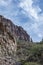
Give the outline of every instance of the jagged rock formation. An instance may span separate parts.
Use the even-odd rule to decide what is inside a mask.
[[[0,65],[14,65],[16,61],[16,57],[15,59],[16,55],[16,51],[17,47],[15,36],[12,36],[12,33],[8,30],[10,30],[7,26],[6,19],[3,18],[3,16],[0,16]],[[6,25],[5,26],[5,24],[6,24]],[[8,25],[9,25],[9,24],[8,23]]]
[[[22,63],[18,62],[19,59],[24,56],[24,57],[26,56],[22,55],[22,52],[20,52],[21,54],[20,53],[21,56],[22,57],[18,57],[20,56],[16,54],[20,54],[19,53],[18,51],[20,51],[16,49],[18,49],[18,45],[16,40],[21,40],[30,42],[30,36],[25,32],[27,31],[23,30],[23,28],[19,26],[14,25],[11,21],[7,19],[0,15],[0,65],[20,65]],[[22,43],[22,45],[23,45],[23,44]],[[25,44],[25,46],[26,46],[26,45]],[[21,46],[21,48],[22,48],[22,47]]]
[[[7,32],[7,30],[4,26],[2,22],[0,20],[0,65],[11,65],[15,64],[15,58],[16,60],[15,56],[16,58],[16,52],[17,46],[15,36],[14,38],[10,32]]]
[[[11,33],[14,37],[15,35],[17,39],[25,40],[26,41],[30,41],[30,37],[24,29],[20,26],[15,25],[8,19],[7,19],[0,15],[0,23],[3,23],[5,30],[7,29],[7,32],[11,32]],[[3,29],[3,28],[2,27],[2,29]]]

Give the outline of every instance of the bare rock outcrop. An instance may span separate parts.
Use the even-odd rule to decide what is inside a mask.
[[[21,50],[20,48],[19,50],[16,49],[18,48],[17,40],[23,40],[23,41],[27,41],[30,42],[30,37],[27,33],[22,27],[13,24],[12,21],[9,20],[9,19],[7,19],[0,15],[0,65],[21,65],[21,63],[20,62],[18,62],[18,59],[20,59],[21,57],[23,57],[23,56],[25,57],[24,55],[22,55],[22,53],[23,51],[21,53],[20,55],[21,55],[21,57],[19,57],[19,55],[17,55],[19,52],[18,51]],[[21,45],[21,43],[20,43],[21,46],[23,46],[23,44]],[[25,44],[24,44],[25,45]],[[26,45],[27,45],[27,44]],[[21,47],[22,48],[22,47]],[[23,50],[23,49],[22,49]]]

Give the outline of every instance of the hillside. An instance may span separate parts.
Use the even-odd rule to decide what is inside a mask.
[[[30,35],[28,35],[26,31],[21,27],[13,24],[12,21],[11,21],[8,19],[7,19],[4,17],[0,15],[0,65],[43,65],[43,41],[42,41],[39,43],[35,43],[30,41]]]
[[[11,64],[12,65],[16,63],[18,61],[16,60],[20,60],[19,59],[18,55],[15,54],[17,54],[17,50],[18,44],[17,44],[19,39],[20,40],[27,42],[26,41],[30,42],[30,37],[22,27],[14,25],[12,22],[13,21],[11,21],[8,19],[7,19],[0,15],[0,64],[2,65],[10,65]],[[4,64],[3,63],[4,61]]]

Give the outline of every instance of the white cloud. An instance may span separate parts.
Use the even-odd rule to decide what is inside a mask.
[[[32,32],[32,33],[34,32],[35,34],[37,34],[38,37],[43,37],[43,29],[41,30],[41,27],[40,26],[43,26],[43,13],[39,14],[42,11],[41,8],[39,7],[39,5],[36,4],[36,5],[32,3],[34,3],[39,0],[20,0],[19,5],[16,4],[17,4],[12,2],[13,0],[0,0],[0,14],[1,14],[5,16],[8,18],[12,19],[13,21],[16,21],[14,23],[18,25],[22,24],[23,27],[24,27],[24,29],[26,29],[26,30],[29,33],[29,32]],[[20,22],[20,20],[21,18],[19,18],[19,15],[18,15],[19,13],[22,14],[23,13],[23,15],[27,16],[30,19],[30,21],[28,20],[28,22],[27,21],[23,25],[22,22]],[[19,8],[22,8],[22,13],[21,13],[21,11],[19,12],[18,6]],[[1,7],[2,7],[2,10],[1,10]],[[15,2],[16,0],[14,0]],[[33,22],[32,24],[31,22]],[[4,10],[5,7],[5,10]],[[16,5],[15,4],[16,4]],[[4,6],[4,7],[3,6]],[[29,23],[30,23],[30,24]],[[33,31],[33,32],[32,31]]]
[[[17,10],[16,12],[14,8],[16,8],[13,4],[13,0],[0,0],[0,14],[2,14],[3,16],[3,14],[8,17],[9,15],[9,17],[12,16],[16,16],[18,12]]]
[[[42,38],[42,34],[38,34],[39,37]]]
[[[11,0],[0,0],[0,5],[5,7],[8,6],[9,6],[9,4],[13,1]]]
[[[43,37],[43,32],[42,34],[43,30],[41,30],[40,26],[42,26],[43,24],[43,12],[42,14],[38,14],[42,11],[41,8],[36,4],[37,5],[33,4],[34,2],[34,0],[26,0],[24,1],[22,0],[19,5],[23,10],[25,13],[26,15],[27,13],[28,18],[29,16],[33,23],[34,21],[34,23],[30,25],[32,26],[29,26],[29,22],[26,22],[24,25],[24,26],[28,32],[29,31],[31,30],[32,33],[32,29],[34,33],[37,34],[38,37]],[[40,31],[41,31],[41,32],[40,33]]]
[[[24,0],[26,1],[21,1],[19,5],[27,14],[27,15],[36,19],[38,19],[38,14],[41,10],[37,5],[33,7],[34,0]]]

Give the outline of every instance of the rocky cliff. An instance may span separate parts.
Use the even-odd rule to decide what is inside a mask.
[[[20,26],[14,25],[11,20],[7,19],[0,15],[0,26],[2,23],[6,31],[7,28],[7,32],[10,32],[14,37],[15,35],[17,39],[25,40],[26,41],[30,41],[30,37],[24,29]],[[2,27],[2,29],[3,29],[3,28]]]
[[[0,65],[11,65],[15,64],[16,57],[15,59],[16,55],[16,51],[17,47],[15,36],[12,36],[12,35],[9,31],[7,27],[6,25],[8,25],[7,24],[4,19],[1,15],[0,20]],[[5,22],[6,24],[5,26]]]
[[[22,27],[14,25],[9,19],[7,19],[0,15],[0,65],[18,65],[22,63],[18,62],[18,60],[20,60],[22,56],[23,59],[23,56],[26,57],[23,55],[22,54],[23,50],[22,52],[18,52],[18,51],[22,50],[17,48],[20,48],[17,46],[21,45],[21,41],[19,45],[17,40],[27,41],[30,42],[30,37]],[[21,48],[22,48],[23,44],[23,41],[22,44]],[[19,55],[17,54],[22,53]],[[25,43],[24,45],[26,46]]]

